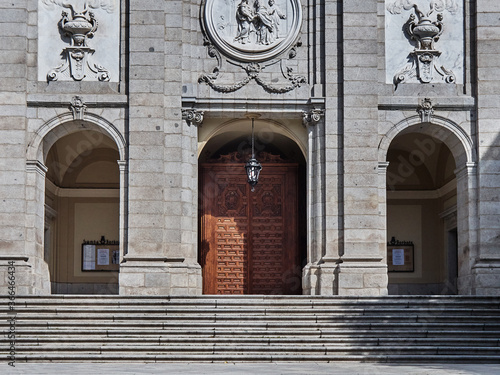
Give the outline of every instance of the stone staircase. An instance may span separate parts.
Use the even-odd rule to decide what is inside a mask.
[[[369,297],[277,296],[226,296],[174,297],[68,296],[17,296],[16,301],[15,349],[17,362],[114,362],[207,361],[211,362],[238,361],[316,361],[437,362],[500,362],[500,297],[438,296],[392,296],[377,298]],[[3,358],[7,357],[9,321],[8,304],[3,302],[0,307],[3,318],[0,323],[3,332],[0,353]]]

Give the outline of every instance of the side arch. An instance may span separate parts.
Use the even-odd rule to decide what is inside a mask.
[[[36,238],[42,239],[35,243],[30,251],[36,261],[40,261],[43,265],[43,281],[47,285],[44,289],[44,293],[51,293],[51,281],[48,255],[45,254],[46,238],[46,233],[50,231],[50,225],[46,225],[47,215],[43,212],[52,211],[57,214],[46,202],[46,184],[46,174],[48,170],[45,166],[50,149],[60,140],[66,136],[81,132],[86,134],[85,141],[97,145],[104,137],[109,139],[108,144],[114,143],[116,147],[113,160],[118,159],[119,182],[118,221],[118,239],[121,259],[127,252],[128,224],[128,171],[127,160],[128,156],[127,145],[124,135],[111,122],[96,114],[86,113],[84,120],[75,120],[71,112],[67,112],[52,118],[39,127],[32,135],[26,150],[27,182],[34,189],[27,189],[26,199],[35,203],[37,208],[27,222],[35,222],[34,230]],[[80,198],[106,198],[109,196],[98,196],[96,191],[84,192]],[[52,254],[51,248],[47,254]],[[114,294],[114,289],[110,288]]]
[[[72,114],[69,112],[57,116],[48,121],[39,128],[34,134],[28,145],[27,152],[27,160],[35,160],[44,161],[50,148],[56,141],[64,136],[83,130],[93,130],[108,136],[114,140],[118,149],[121,161],[126,160],[126,143],[125,139],[121,133],[112,123],[98,115],[90,113],[87,113],[84,120],[79,120],[75,121]]]
[[[446,118],[439,116],[432,116],[432,122],[422,122],[420,116],[416,115],[404,120],[393,126],[382,138],[379,144],[378,151],[378,159],[379,163],[385,162],[387,157],[387,153],[391,144],[395,137],[406,132],[416,132],[428,135],[443,141],[448,147],[452,153],[457,163],[457,167],[462,166],[469,165],[476,162],[476,155],[473,146],[473,141],[465,131],[456,123]]]
[[[440,218],[442,219],[452,214],[456,217],[455,221],[457,236],[458,269],[457,286],[458,294],[470,295],[474,289],[471,276],[478,252],[477,187],[476,172],[477,156],[473,138],[458,124],[444,117],[434,115],[431,122],[422,122],[420,116],[414,115],[401,121],[389,129],[387,133],[383,135],[378,146],[379,193],[379,204],[380,210],[386,216],[384,221],[387,226],[387,169],[389,165],[387,159],[389,150],[396,137],[407,134],[422,134],[439,141],[446,145],[455,161],[456,201],[455,205],[440,213]]]

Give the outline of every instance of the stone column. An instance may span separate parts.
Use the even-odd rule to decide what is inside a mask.
[[[500,15],[500,10],[497,2],[490,0],[477,0],[476,5],[476,28],[477,44],[475,42],[477,67],[477,120],[478,168],[478,197],[479,201],[478,212],[479,225],[478,230],[479,244],[477,264],[473,268],[473,294],[481,295],[486,294],[500,295],[500,196],[500,134],[499,130],[500,116],[500,103],[498,99],[500,95],[500,77],[498,73],[500,69],[500,62],[498,58],[500,51],[500,34],[498,30],[498,19]]]
[[[477,217],[477,182],[476,167],[474,163],[468,163],[461,168],[458,168],[455,172],[457,183],[457,221],[458,243],[458,269],[457,288],[459,294],[468,295],[472,294],[474,282],[472,276],[472,269],[478,254],[477,231],[478,226]]]
[[[7,294],[9,262],[14,262],[15,271],[14,276],[15,294],[50,294],[50,286],[48,269],[43,259],[43,242],[44,218],[43,205],[45,168],[36,161],[26,164],[27,127],[26,123],[27,107],[26,103],[27,71],[30,62],[27,56],[27,47],[34,35],[33,17],[29,17],[29,3],[25,1],[0,3],[0,32],[1,38],[0,59],[0,167],[0,195],[1,199],[0,210],[0,287],[4,294]]]
[[[120,294],[201,294],[201,269],[197,263],[197,162],[196,149],[197,133],[196,128],[183,125],[181,109],[183,45],[182,41],[183,1],[153,2],[132,1],[130,5],[130,46],[129,119],[129,182],[128,251],[122,264],[120,276]]]
[[[128,250],[128,165],[126,160],[119,160],[118,162],[120,177],[120,195],[119,218],[119,239],[120,247],[121,261],[123,261],[123,256],[127,254]]]
[[[43,164],[38,161],[28,160],[26,166],[26,239],[25,254],[28,258],[27,262],[30,269],[30,274],[31,282],[26,286],[28,294],[50,294],[51,289],[50,284],[50,275],[48,265],[44,258],[44,251],[45,209],[44,205],[45,197],[45,179],[47,168]]]
[[[166,184],[164,175],[165,143],[164,106],[165,66],[165,9],[167,2],[146,2],[135,0],[130,1],[129,51],[129,128],[128,219],[128,246],[120,270],[120,294],[129,295],[170,294],[170,280],[166,263],[166,248],[164,244],[164,215],[165,209],[163,193]]]
[[[191,36],[191,2],[177,1],[169,1],[165,9],[167,19],[165,33],[165,80],[164,93],[165,155],[164,172],[166,185],[163,193],[165,205],[164,224],[165,222],[164,243],[166,247],[171,284],[170,293],[176,295],[196,295],[202,293],[202,287],[201,268],[197,262],[198,254],[198,193],[197,145],[198,131],[196,126],[183,120],[182,105],[184,57],[191,54],[190,40]],[[188,58],[186,70],[192,69]]]
[[[343,295],[387,295],[387,267],[384,260],[386,250],[384,217],[379,211],[379,177],[377,171],[378,159],[377,155],[378,135],[378,39],[377,0],[358,2],[343,0],[343,72],[344,82],[343,161],[344,182],[343,195],[343,239],[344,245],[338,272],[338,294]]]
[[[325,233],[324,228],[325,212],[324,155],[324,120],[308,124],[308,144],[307,167],[307,227],[308,239],[307,250],[307,258],[308,262],[303,271],[303,294],[322,294],[321,283],[325,281],[320,267],[321,261],[325,251]]]

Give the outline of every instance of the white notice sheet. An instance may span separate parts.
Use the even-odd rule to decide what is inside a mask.
[[[109,249],[97,249],[97,264],[100,265],[109,265]]]

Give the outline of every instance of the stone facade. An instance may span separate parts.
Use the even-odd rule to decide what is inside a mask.
[[[306,238],[303,263],[297,273],[304,295],[377,295],[413,293],[500,294],[500,114],[499,93],[500,10],[495,0],[310,0],[98,1],[22,0],[0,3],[0,284],[7,286],[8,262],[16,263],[16,286],[18,294],[81,293],[117,293],[128,295],[196,295],[202,293],[202,268],[199,261],[198,172],[203,155],[234,144],[250,133],[248,113],[256,114],[258,144],[286,151],[290,144],[302,153],[304,167]],[[81,243],[85,235],[98,239],[104,235],[120,242],[119,272],[86,272],[82,267]],[[413,241],[412,271],[388,273],[388,265],[396,261],[386,249],[390,237]],[[78,217],[77,204],[94,205],[111,201],[117,214]],[[116,230],[99,232],[112,219]]]

